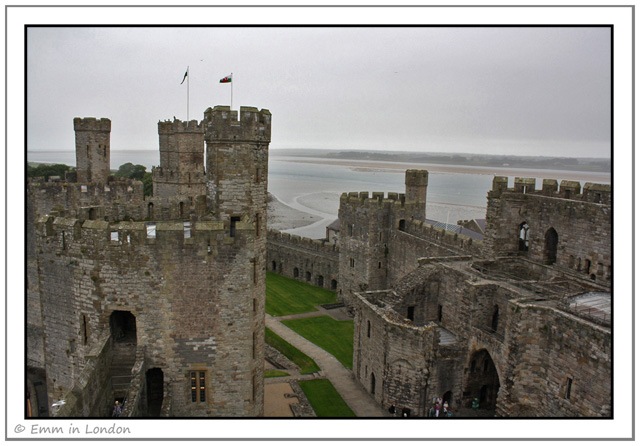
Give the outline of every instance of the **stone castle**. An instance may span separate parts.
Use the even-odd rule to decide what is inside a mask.
[[[27,412],[33,416],[111,416],[115,400],[123,407],[123,416],[227,417],[260,416],[263,412],[264,329],[267,171],[268,151],[271,135],[271,112],[242,106],[239,113],[221,105],[205,110],[203,122],[164,121],[158,123],[160,166],[153,169],[154,195],[144,198],[142,182],[112,178],[110,171],[110,119],[75,118],[77,173],[60,182],[29,181],[27,192]]]
[[[405,193],[351,192],[340,197],[339,222],[329,228],[327,240],[311,240],[267,229],[267,166],[271,129],[271,113],[244,106],[238,112],[219,106],[205,110],[203,122],[159,121],[160,166],[153,168],[153,196],[145,198],[141,182],[113,178],[110,173],[110,120],[75,118],[77,172],[60,182],[29,181],[27,193],[27,332],[28,410],[35,416],[110,416],[114,400],[123,402],[123,416],[258,417],[264,413],[264,308],[266,270],[333,290],[354,318],[354,377],[382,407],[399,407],[408,416],[426,416],[433,397],[441,397],[457,409],[477,405],[499,417],[612,417],[611,248],[611,186],[546,179],[538,190],[534,179],[516,177],[511,188],[506,177],[496,177],[488,194],[486,226],[479,237],[438,227],[426,220],[428,171],[407,170]]]
[[[345,192],[340,199],[339,225],[326,240],[312,240],[273,232],[269,233],[267,266],[280,274],[335,290],[354,317],[354,376],[382,407],[397,407],[406,416],[427,416],[434,398],[441,398],[457,410],[477,406],[481,413],[504,417],[612,417],[612,335],[611,331],[612,239],[611,186],[545,179],[538,190],[534,178],[515,178],[513,187],[508,187],[508,177],[495,177],[488,198],[485,232],[479,237],[439,227],[424,220],[429,172],[409,169],[405,176],[406,193]]]

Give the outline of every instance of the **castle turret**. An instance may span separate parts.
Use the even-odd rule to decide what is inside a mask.
[[[97,119],[92,117],[88,118],[80,118],[76,117],[74,120],[74,125],[76,145],[76,155],[77,181],[80,182],[106,183],[110,174],[110,141],[111,121],[105,118]]]
[[[405,194],[407,206],[412,208],[410,218],[422,221],[425,219],[425,212],[427,197],[428,175],[428,171],[424,170],[407,170],[405,174]]]
[[[160,166],[153,169],[154,197],[165,198],[179,196],[194,197],[205,194],[204,155],[204,125],[194,120],[187,122],[173,119],[173,121],[162,121],[158,123],[160,159]]]
[[[271,113],[267,110],[262,110],[252,107],[240,107],[240,120],[237,111],[233,111],[227,106],[216,106],[205,111],[207,166],[207,194],[211,209],[221,219],[239,218],[244,217],[254,222],[257,212],[263,212],[266,206],[268,159],[268,148],[271,132]],[[261,226],[266,230],[266,215],[260,214]]]

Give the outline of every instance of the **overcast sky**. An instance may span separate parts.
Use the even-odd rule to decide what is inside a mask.
[[[230,105],[233,87],[233,109],[245,106],[269,109],[273,115],[271,148],[309,148],[431,151],[610,157],[611,53],[610,29],[605,27],[494,28],[490,27],[340,27],[59,28],[29,28],[27,34],[27,100],[28,150],[74,150],[73,117],[106,117],[112,120],[111,150],[158,149],[157,122],[166,119],[202,119],[204,110],[211,105]],[[189,107],[187,111],[187,82],[180,84],[189,66]],[[219,83],[220,79],[233,72],[233,85]]]

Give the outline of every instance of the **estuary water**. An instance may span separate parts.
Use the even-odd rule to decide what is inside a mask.
[[[610,173],[542,170],[534,171],[501,167],[497,168],[480,168],[460,166],[429,165],[368,161],[330,160],[331,159],[272,155],[269,159],[268,191],[288,207],[319,216],[320,220],[307,226],[284,230],[290,233],[312,238],[324,238],[326,226],[337,219],[340,195],[344,192],[405,192],[404,171],[409,168],[429,170],[426,213],[427,218],[447,223],[455,223],[459,220],[485,217],[487,192],[491,189],[494,175],[509,176],[509,186],[513,185],[514,177],[535,177],[539,189],[543,178],[562,179],[610,184]],[[111,168],[115,169],[127,162],[144,165],[149,170],[160,162],[158,150],[134,150],[129,151],[111,151]],[[28,162],[60,163],[75,165],[75,151],[58,151],[54,152],[27,152]]]

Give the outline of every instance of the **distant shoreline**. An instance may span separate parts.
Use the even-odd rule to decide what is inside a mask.
[[[524,177],[545,178],[563,180],[585,181],[598,183],[603,181],[610,185],[611,179],[610,173],[602,172],[579,171],[524,168],[515,168],[507,166],[498,167],[433,164],[355,160],[319,159],[287,159],[286,161],[298,163],[333,165],[348,167],[360,171],[378,171],[382,170],[391,171],[404,171],[408,169],[425,169],[432,173],[451,173],[488,175],[514,177]],[[558,178],[556,174],[561,174],[563,178]]]

